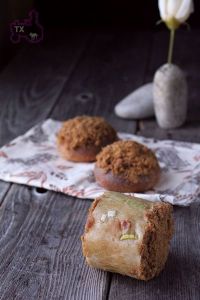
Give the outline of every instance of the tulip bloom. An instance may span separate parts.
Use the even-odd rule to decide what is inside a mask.
[[[175,30],[183,23],[189,18],[190,14],[194,11],[194,7],[193,0],[158,0],[158,4],[160,12],[161,19],[165,22],[166,26],[170,29],[171,34],[170,35],[170,42],[168,59],[168,63],[171,63],[174,42]]]
[[[190,15],[194,10],[193,0],[159,0],[159,7],[161,18],[166,24],[169,29],[176,29],[189,18]]]

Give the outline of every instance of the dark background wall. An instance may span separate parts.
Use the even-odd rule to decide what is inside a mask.
[[[93,28],[104,27],[129,28],[130,30],[139,29],[158,30],[163,29],[164,25],[156,26],[156,22],[160,19],[158,8],[158,0],[87,0],[6,0],[0,0],[0,68],[5,65],[10,58],[12,54],[16,52],[17,45],[13,45],[10,41],[10,30],[9,25],[13,20],[27,18],[29,10],[34,6],[39,12],[40,21],[47,31],[49,27],[55,27],[59,26],[64,27],[76,27],[80,28],[85,27],[91,27]],[[195,6],[195,12],[189,20],[188,22],[193,30],[195,28],[200,28],[200,0],[194,0]]]
[[[138,0],[140,1],[132,0],[92,0],[75,0],[71,1],[61,0],[52,1],[46,0],[41,1],[39,0],[35,0],[35,4],[40,12],[43,22],[47,25],[95,26],[132,26],[136,28],[154,28],[156,23],[159,19],[158,2],[157,0]],[[195,0],[195,12],[190,21],[191,26],[198,27],[200,26],[200,0]]]
[[[33,7],[33,1],[35,0],[0,0],[0,70],[6,65],[11,57],[15,54],[17,47],[17,45],[13,45],[10,41],[10,23],[17,19],[23,18],[27,16],[27,12]]]

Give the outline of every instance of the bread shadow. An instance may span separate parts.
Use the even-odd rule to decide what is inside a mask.
[[[116,292],[112,294],[123,293],[123,297],[129,294],[137,298],[137,300],[143,299],[171,299],[175,297],[177,299],[183,299],[189,295],[194,295],[194,299],[198,299],[195,296],[195,289],[200,288],[200,285],[197,280],[200,273],[200,258],[189,253],[185,255],[171,252],[166,263],[164,270],[155,278],[146,282],[138,280],[135,280],[129,277],[125,276],[117,275],[112,275],[115,283],[113,287],[111,283],[112,292],[114,292],[112,288],[115,286]]]

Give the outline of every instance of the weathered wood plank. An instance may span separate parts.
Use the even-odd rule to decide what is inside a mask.
[[[105,299],[108,292],[111,274],[88,268],[83,259],[81,251],[80,236],[83,231],[85,220],[90,202],[85,200],[80,200],[49,192],[40,197],[32,193],[29,187],[18,187],[14,185],[9,192],[2,206],[2,223],[0,227],[3,231],[2,261],[0,263],[0,276],[2,276],[2,299],[16,297],[24,299]],[[79,114],[99,114],[105,116],[118,130],[135,132],[136,123],[117,119],[113,113],[114,104],[134,88],[141,84],[145,71],[148,47],[141,51],[140,55],[143,59],[143,63],[138,65],[138,52],[144,43],[140,34],[133,39],[122,34],[109,34],[97,35],[68,81],[67,81],[58,105],[51,107],[53,118],[64,119]],[[38,102],[38,94],[31,88],[35,83],[34,79],[32,85],[27,87],[27,94],[32,97],[25,97],[27,103],[23,113],[28,113],[32,108],[33,94]],[[49,83],[40,77],[40,81],[44,96],[49,87]],[[21,112],[13,116],[12,122],[19,122]],[[21,86],[17,86],[16,90],[18,99],[21,92]],[[133,60],[135,69],[129,68],[130,60]],[[48,48],[50,58],[55,51]],[[41,62],[40,68],[47,69],[46,65]],[[34,122],[38,110],[34,108]],[[37,118],[45,118],[42,111]],[[11,256],[6,257],[6,253],[11,249]],[[120,60],[122,50],[124,54],[124,60]],[[24,121],[21,130],[25,130]],[[62,235],[58,231],[57,227],[61,229]],[[128,48],[130,42],[133,49]],[[54,74],[50,73],[50,80]],[[149,34],[147,40],[149,43]],[[68,210],[65,210],[65,204]]]
[[[114,105],[137,87],[142,84],[145,73],[148,54],[152,36],[152,33],[132,33],[123,31],[118,33],[102,33],[97,34],[87,51],[87,54],[78,66],[77,72],[74,72],[69,83],[65,87],[52,115],[53,118],[64,119],[80,114],[102,115],[108,119],[115,126],[117,130],[135,132],[136,128],[136,122],[123,120],[116,117],[113,111]]]
[[[4,198],[6,195],[11,185],[11,184],[6,182],[0,181],[0,207],[2,202],[3,202]]]
[[[53,33],[49,36],[45,37],[47,41],[39,45],[34,46],[30,45],[22,49],[17,56],[10,63],[0,76],[0,100],[1,104],[0,117],[0,145],[2,145],[18,135],[23,133],[35,124],[49,116],[65,84],[69,79],[87,44],[90,34],[87,32],[78,33],[63,32],[58,34]],[[66,38],[63,42],[63,34]]]
[[[0,229],[0,247],[1,251],[0,260],[0,281],[1,279],[0,292],[0,299],[21,299],[25,300],[36,299],[82,299],[83,294],[86,299],[102,299],[105,291],[108,274],[96,270],[92,270],[87,267],[81,254],[81,244],[80,237],[83,231],[86,216],[90,201],[84,200],[76,201],[74,198],[49,192],[42,194],[36,194],[33,189],[21,186],[13,185],[8,194],[1,208]],[[90,284],[96,282],[95,286]]]

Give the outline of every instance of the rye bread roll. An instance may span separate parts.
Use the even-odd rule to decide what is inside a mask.
[[[149,280],[158,275],[164,267],[169,251],[169,244],[172,237],[173,230],[172,205],[161,202],[152,202],[114,192],[107,192],[94,201],[90,208],[85,227],[85,231],[82,237],[82,250],[87,262],[90,266],[104,270],[118,273],[142,280]]]
[[[102,148],[111,143],[117,140],[117,134],[110,124],[106,122],[103,118],[99,117],[83,116],[78,116],[63,123],[63,125],[57,135],[57,141],[58,149],[62,156],[64,158],[71,161],[78,162],[91,162],[96,160],[96,155],[100,152]]]
[[[102,150],[97,156],[97,160],[95,166],[94,173],[96,180],[100,185],[106,189],[111,191],[122,192],[143,192],[149,190],[155,186],[158,181],[160,177],[160,168],[156,157],[152,150],[141,144],[133,141],[117,141],[112,144],[102,149]]]

